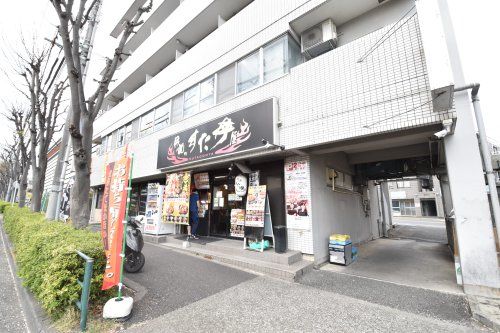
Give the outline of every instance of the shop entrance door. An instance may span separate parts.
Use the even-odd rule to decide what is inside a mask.
[[[231,225],[230,220],[231,210],[237,208],[244,209],[244,198],[238,197],[234,194],[234,184],[231,185],[228,176],[215,174],[212,189],[212,197],[210,221],[210,235],[220,237],[231,237]]]
[[[228,204],[228,191],[227,176],[221,176],[215,176],[214,178],[212,190],[212,201],[210,227],[210,236],[228,237],[230,228],[230,212]]]

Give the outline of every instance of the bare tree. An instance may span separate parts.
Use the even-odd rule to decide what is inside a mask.
[[[31,163],[31,155],[29,148],[31,144],[31,140],[28,135],[29,121],[31,117],[31,113],[28,109],[14,105],[9,108],[9,113],[5,114],[5,117],[13,123],[15,127],[14,144],[9,146],[6,152],[9,156],[3,157],[7,160],[13,160],[18,164],[14,166],[13,178],[19,182],[20,189],[19,190],[19,207],[24,207],[26,199],[26,193],[28,182],[28,173]]]
[[[56,120],[61,114],[61,102],[63,93],[66,87],[66,78],[58,82],[65,58],[53,52],[54,43],[47,47],[37,48],[35,40],[30,47],[22,37],[23,51],[17,52],[18,60],[18,72],[24,79],[26,85],[17,88],[30,102],[29,116],[30,150],[33,186],[32,191],[32,210],[38,212],[41,208],[41,201],[44,189],[44,183],[47,164],[47,154],[55,132],[60,128]]]
[[[74,0],[50,0],[54,7],[59,19],[59,34],[62,39],[63,49],[66,62],[71,96],[72,117],[69,129],[74,157],[75,181],[72,188],[70,211],[72,222],[75,227],[80,228],[87,226],[90,218],[89,196],[90,190],[90,175],[93,129],[93,123],[102,106],[106,94],[119,63],[124,55],[123,50],[125,44],[136,27],[143,23],[140,19],[143,13],[151,11],[152,5],[152,0],[144,7],[139,7],[133,18],[124,22],[122,35],[112,58],[108,58],[101,78],[94,93],[86,98],[82,79],[80,51],[80,32],[88,20],[90,11],[98,0],[93,0],[86,9],[87,0],[80,0],[75,16],[73,12]]]
[[[3,149],[0,153],[0,185],[3,193],[5,193],[5,200],[10,201],[13,194],[13,182],[19,180],[19,172],[20,168],[19,157],[19,146],[16,137],[14,137],[13,143],[7,143]]]

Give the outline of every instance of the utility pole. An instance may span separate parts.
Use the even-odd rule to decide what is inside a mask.
[[[50,220],[59,219],[59,210],[66,173],[70,151],[69,142],[70,137],[69,130],[71,119],[72,108],[69,107],[62,137],[52,184],[52,188],[49,197],[46,214],[46,218]],[[82,80],[85,83],[88,67],[87,65],[91,55],[95,33],[97,27],[99,10],[102,4],[103,0],[97,0],[89,15],[88,25],[85,37],[80,46],[80,52]]]

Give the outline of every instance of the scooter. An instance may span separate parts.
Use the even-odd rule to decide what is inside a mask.
[[[126,242],[125,257],[124,268],[126,272],[133,273],[139,272],[143,267],[145,263],[145,257],[141,251],[142,251],[144,244],[143,236],[140,230],[140,225],[145,216],[139,215],[134,218],[130,218],[127,224],[126,237]]]

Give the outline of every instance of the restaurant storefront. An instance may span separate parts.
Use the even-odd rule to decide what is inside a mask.
[[[145,232],[158,235],[174,233],[187,234],[189,222],[189,198],[192,186],[198,192],[200,206],[198,212],[199,222],[198,235],[242,239],[246,236],[251,238],[272,240],[272,229],[280,226],[285,227],[284,158],[280,148],[277,144],[277,108],[275,99],[270,99],[159,140],[158,149],[157,169],[164,173],[165,181],[150,186],[147,195]]]

